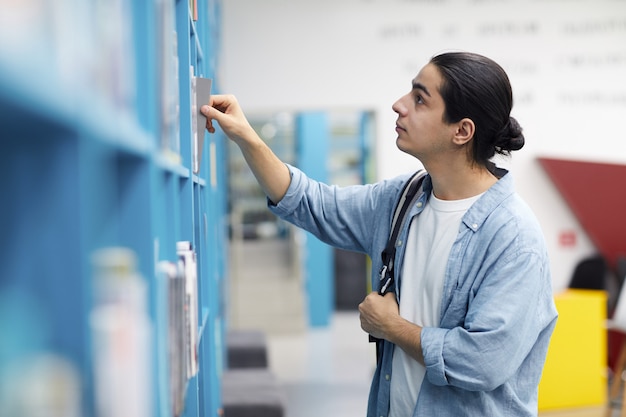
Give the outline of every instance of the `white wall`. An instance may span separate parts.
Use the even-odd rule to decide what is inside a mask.
[[[512,169],[519,192],[535,210],[543,226],[551,255],[555,289],[566,287],[577,260],[596,250],[535,159],[540,156],[626,163],[626,131],[622,125],[626,118],[626,1],[615,0],[223,0],[223,50],[219,75],[220,91],[236,94],[246,111],[354,108],[375,110],[377,122],[377,169],[379,179],[415,169],[418,162],[396,150],[394,129],[396,116],[391,109],[392,103],[410,89],[412,79],[433,54],[450,49],[460,49],[485,54],[500,63],[507,71],[513,84],[515,103],[513,113],[525,130],[526,146],[503,164]],[[578,238],[574,246],[559,246],[559,234],[573,230]]]

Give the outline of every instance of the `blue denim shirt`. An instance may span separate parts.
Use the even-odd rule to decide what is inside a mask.
[[[537,416],[538,387],[551,335],[556,324],[557,314],[553,298],[548,256],[542,232],[533,213],[514,191],[512,174],[506,173],[465,214],[447,263],[439,327],[423,327],[421,339],[426,371],[413,416],[441,417],[478,416]],[[343,249],[364,252],[372,259],[372,287],[378,288],[378,272],[382,266],[381,255],[390,231],[390,219],[400,192],[410,174],[372,184],[340,188],[313,181],[296,168],[289,166],[292,176],[291,184],[284,198],[275,206],[270,204],[270,209],[278,216],[310,232],[326,243]],[[385,340],[382,347],[382,357],[372,378],[367,417],[387,417],[389,410],[393,344]],[[403,226],[396,244],[395,274],[401,273],[409,221]],[[417,204],[410,210],[409,217],[419,215],[431,194],[432,184],[427,175]],[[416,278],[397,276],[397,281]]]

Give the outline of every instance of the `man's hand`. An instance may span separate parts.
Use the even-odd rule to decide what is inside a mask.
[[[400,316],[399,309],[395,294],[390,292],[382,296],[375,292],[371,292],[359,306],[361,326],[364,331],[379,339],[385,339],[397,345],[414,359],[424,365],[424,360],[421,345],[421,333],[422,327],[408,321]]]
[[[359,306],[361,326],[364,331],[377,338],[384,339],[388,338],[387,332],[390,321],[399,318],[399,307],[396,298],[395,293],[390,292],[383,296],[380,295],[376,292],[370,292]]]
[[[255,138],[256,136],[245,116],[235,96],[231,95],[211,95],[209,104],[201,107],[200,112],[207,117],[206,129],[211,133],[215,133],[215,128],[213,121],[217,121],[222,129],[231,140],[238,142],[247,138]]]
[[[247,120],[235,96],[231,95],[212,95],[209,104],[201,107],[201,111],[207,118],[206,128],[211,133],[215,132],[214,120],[218,122],[224,132],[231,140],[239,146],[246,161],[266,195],[274,204],[278,204],[286,193],[291,181],[291,175],[288,168],[271,150],[256,133]]]

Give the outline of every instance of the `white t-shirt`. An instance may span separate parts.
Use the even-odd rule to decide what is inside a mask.
[[[408,234],[402,272],[402,279],[400,291],[400,315],[409,321],[424,327],[438,327],[440,319],[440,310],[446,266],[451,248],[458,234],[463,215],[482,194],[466,199],[449,201],[437,199],[432,193],[429,200],[421,214],[413,218]],[[390,417],[403,417],[412,416],[425,373],[425,367],[408,355],[400,347],[395,348],[393,357],[390,406]]]

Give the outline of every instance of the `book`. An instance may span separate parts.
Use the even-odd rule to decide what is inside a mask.
[[[171,163],[181,163],[180,148],[180,114],[179,81],[178,75],[179,67],[177,33],[175,27],[175,12],[172,1],[159,2],[158,17],[159,22],[158,29],[159,77],[159,88],[161,152]]]
[[[201,106],[209,103],[211,92],[212,80],[207,78],[195,77],[194,87],[193,88],[195,107],[193,110],[195,114],[194,141],[194,155],[193,172],[197,175],[199,172],[202,159],[204,142],[206,131],[206,118],[200,111]]]
[[[187,357],[188,349],[187,334],[185,324],[185,303],[186,295],[184,273],[182,262],[161,261],[158,265],[159,271],[167,280],[168,326],[168,338],[169,382],[170,397],[173,417],[181,416],[184,411],[187,387]]]
[[[186,321],[185,325],[187,336],[186,359],[187,378],[191,378],[197,374],[199,368],[198,363],[198,313],[199,315],[198,302],[197,267],[196,254],[192,247],[191,241],[179,241],[177,244],[177,253],[184,272],[185,288],[185,313]]]

